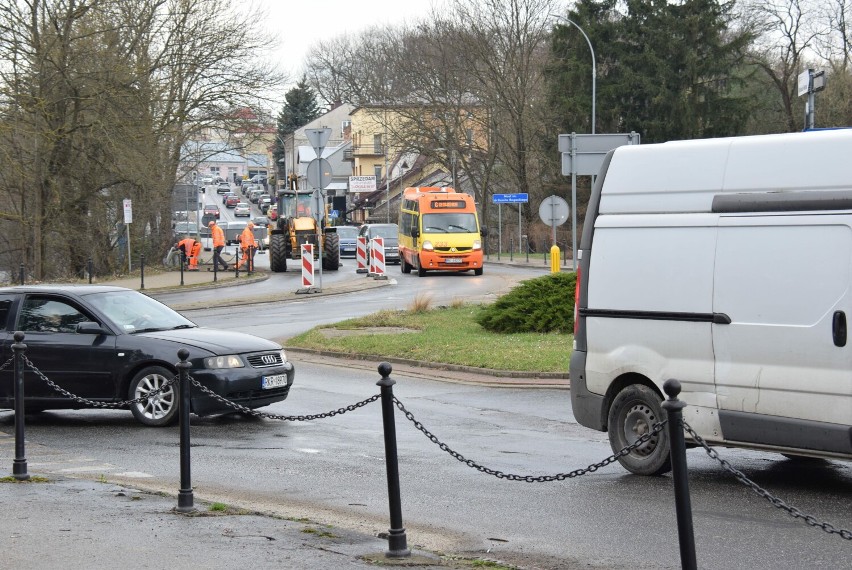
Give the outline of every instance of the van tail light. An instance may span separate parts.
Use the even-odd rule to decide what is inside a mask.
[[[581,270],[578,266],[576,273],[575,289],[574,302],[574,334],[575,339],[578,331],[579,315],[579,305],[581,282]]]

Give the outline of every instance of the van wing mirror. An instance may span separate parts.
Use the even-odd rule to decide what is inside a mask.
[[[411,236],[414,238],[416,238],[420,236],[419,228],[413,227],[411,230]]]
[[[482,237],[486,237],[488,234],[488,228],[486,227],[481,227],[480,229],[480,233]]]

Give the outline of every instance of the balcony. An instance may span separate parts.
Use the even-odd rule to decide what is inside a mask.
[[[368,145],[352,146],[344,150],[344,155],[343,159],[347,161],[353,161],[358,158],[380,157],[385,155],[385,151],[384,146],[372,144]]]

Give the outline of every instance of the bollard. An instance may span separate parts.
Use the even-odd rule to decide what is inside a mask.
[[[15,458],[13,462],[13,477],[17,480],[29,480],[30,477],[27,472],[27,461],[25,455],[25,430],[24,417],[25,413],[24,400],[24,367],[23,356],[27,346],[23,342],[25,336],[23,332],[17,330],[13,336],[15,343],[11,346],[14,357],[14,385],[15,419]]]
[[[24,285],[25,283],[25,268],[24,264],[20,264],[19,273],[19,279],[20,285]]]
[[[183,513],[195,512],[193,493],[190,470],[190,400],[191,388],[187,372],[192,365],[188,362],[189,352],[186,348],[182,348],[177,352],[180,360],[177,364],[179,379],[180,400],[179,407],[180,455],[180,483],[181,487],[179,491],[177,511]]]
[[[235,271],[235,278],[239,279],[239,265],[240,247],[237,247],[235,251],[234,265]]]
[[[144,281],[145,259],[144,252],[140,256],[140,290],[145,290]]]
[[[513,250],[514,248],[513,237],[510,237],[510,245],[509,250],[510,257],[509,259],[511,263],[513,260]]]
[[[675,502],[682,570],[688,570],[697,569],[697,564],[687,472],[686,453],[683,431],[682,411],[686,404],[676,398],[681,391],[681,385],[679,381],[670,378],[664,384],[663,389],[670,398],[662,403],[662,407],[666,410],[668,418],[667,430],[669,435],[672,470],[672,476],[675,492]]]
[[[550,267],[551,273],[558,273],[560,270],[560,251],[558,246],[555,244],[551,247],[550,254]]]
[[[524,236],[525,240],[525,247],[526,263],[529,263],[529,241],[527,236]]]
[[[180,256],[180,285],[183,286],[184,284],[184,275],[186,256],[185,252],[181,251]]]
[[[87,260],[88,281],[90,285],[91,284],[93,283],[93,261],[91,257]]]
[[[219,253],[214,245],[213,250],[213,282],[217,282],[218,269],[219,263]]]
[[[400,492],[397,450],[394,417],[393,386],[396,382],[389,377],[393,369],[388,362],[382,362],[378,367],[379,374],[383,377],[377,384],[380,388],[385,446],[391,528],[389,530],[388,542],[389,550],[384,554],[389,558],[403,558],[410,557],[411,553],[407,546],[406,532],[403,526]]]

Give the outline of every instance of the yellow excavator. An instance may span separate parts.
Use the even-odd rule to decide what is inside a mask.
[[[278,217],[275,223],[269,226],[270,237],[269,242],[270,267],[273,272],[282,272],[287,270],[287,260],[301,260],[301,244],[313,244],[314,258],[319,259],[322,250],[322,270],[337,270],[340,264],[339,237],[334,226],[329,225],[327,207],[321,213],[319,227],[315,215],[316,202],[311,191],[285,188],[278,188]]]

